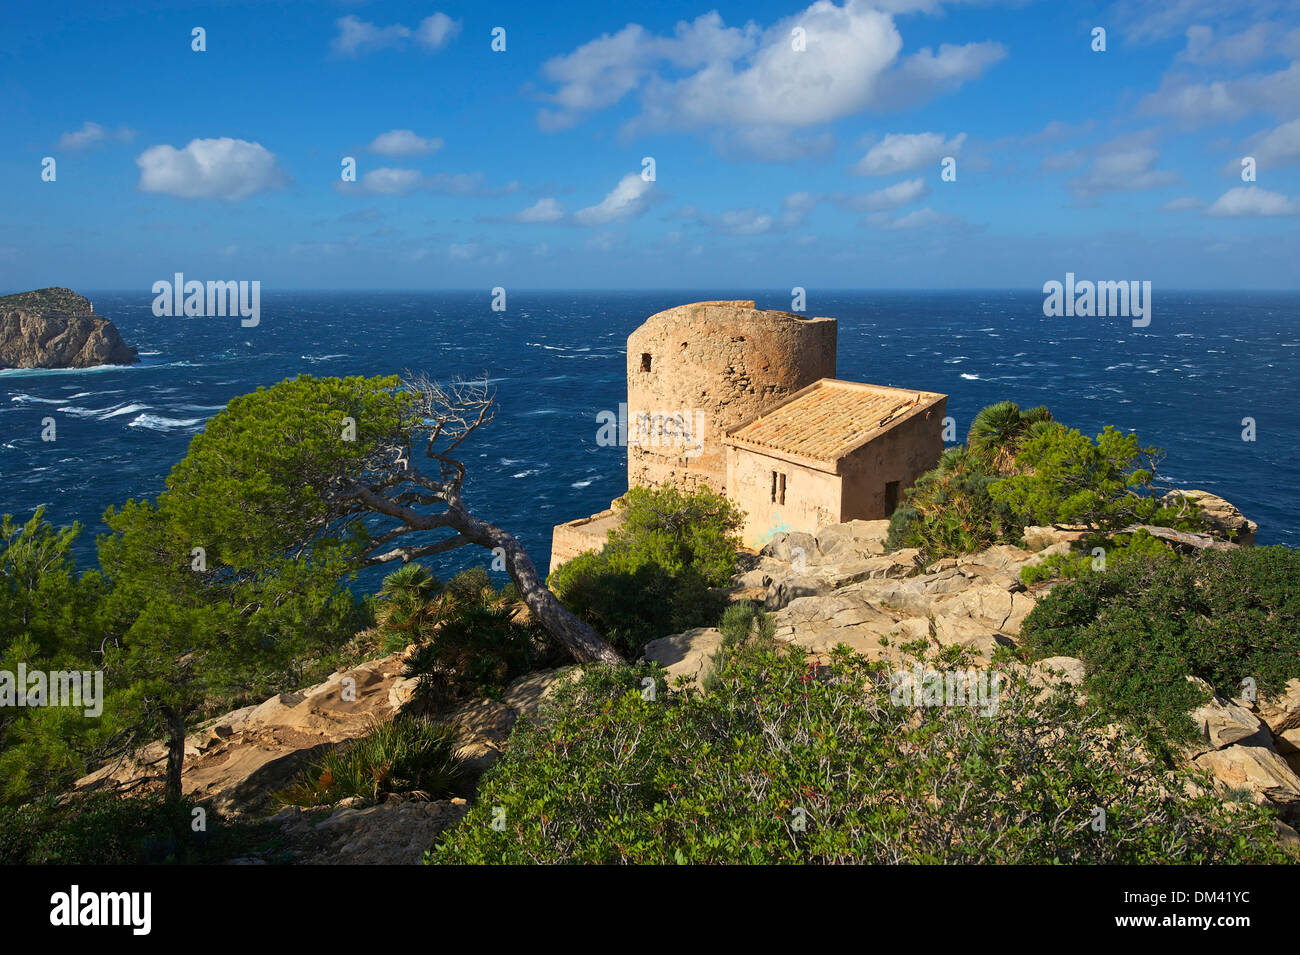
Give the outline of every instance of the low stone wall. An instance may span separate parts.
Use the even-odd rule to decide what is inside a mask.
[[[617,526],[622,520],[612,507],[596,514],[554,526],[550,560],[548,573],[563,563],[585,552],[603,550],[609,530]]]

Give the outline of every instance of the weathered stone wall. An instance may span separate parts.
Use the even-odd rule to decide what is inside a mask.
[[[800,531],[813,534],[821,527],[839,522],[842,491],[841,479],[838,475],[744,448],[727,447],[727,497],[746,513],[740,536],[746,546],[761,547],[779,533]],[[772,475],[773,471],[785,476],[784,501],[772,499]]]
[[[756,309],[753,301],[694,302],[655,314],[628,337],[627,354],[629,437],[628,486],[655,486],[668,481],[689,491],[703,486],[722,493],[726,487],[726,458],[722,440],[726,430],[761,412],[813,382],[835,375],[837,321],[832,318],[803,318],[792,313]],[[685,416],[693,431],[689,441],[634,444],[636,419],[640,416]]]
[[[585,552],[603,550],[607,537],[608,530],[616,526],[621,521],[615,510],[611,508],[593,515],[554,526],[548,574],[563,563]]]
[[[934,404],[915,411],[895,424],[888,430],[849,455],[840,463],[843,485],[839,522],[883,519],[890,516],[886,507],[886,484],[898,481],[897,504],[902,505],[907,490],[921,474],[934,467],[943,451],[942,423],[946,412],[946,396]]]

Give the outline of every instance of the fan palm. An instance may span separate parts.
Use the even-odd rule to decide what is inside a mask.
[[[1023,411],[1012,401],[1003,401],[985,407],[975,416],[967,437],[967,449],[978,461],[996,474],[1010,474],[1014,468],[1014,461],[1031,427],[1053,422],[1050,412],[1044,405]]]

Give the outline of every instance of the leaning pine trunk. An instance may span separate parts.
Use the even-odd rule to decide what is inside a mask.
[[[167,733],[168,743],[165,788],[165,799],[170,802],[178,801],[182,794],[182,784],[181,780],[185,743],[185,723],[178,712],[170,706],[162,705],[159,709],[167,723]]]
[[[546,586],[532,561],[518,540],[509,532],[472,516],[462,508],[454,506],[448,512],[451,525],[466,539],[485,548],[503,553],[507,570],[529,609],[546,630],[566,647],[578,662],[622,663],[622,658],[606,640],[591,626],[577,617],[565,607]]]

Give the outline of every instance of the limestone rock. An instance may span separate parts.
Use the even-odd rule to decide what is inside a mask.
[[[679,677],[684,677],[698,689],[706,673],[710,660],[722,645],[722,633],[716,628],[698,628],[650,641],[643,650],[642,660],[657,663],[665,669],[669,686],[674,685]]]
[[[818,554],[817,539],[811,534],[804,532],[783,532],[775,535],[760,551],[760,556],[772,558],[787,563],[798,564],[800,557],[806,563],[815,562]]]
[[[440,833],[459,822],[469,809],[464,799],[421,801],[391,798],[382,803],[366,807],[343,806],[330,816],[313,827],[310,836],[315,848],[300,862],[311,865],[412,865],[420,863],[425,852],[433,847]],[[284,830],[306,835],[307,824],[287,815]]]
[[[1086,530],[1081,528],[1046,526],[1029,526],[1024,528],[1023,534],[1026,550],[1037,552],[1056,544],[1063,543],[1069,544],[1081,539],[1086,535]]]
[[[1286,685],[1281,693],[1259,700],[1256,707],[1258,715],[1274,735],[1284,735],[1289,731],[1300,729],[1300,679],[1291,679]]]
[[[888,533],[889,520],[868,521],[864,520],[855,520],[824,527],[817,532],[816,541],[820,554],[831,561],[840,562],[850,559],[883,554]]]
[[[544,701],[563,680],[568,671],[560,668],[535,671],[521,676],[507,686],[502,697],[503,702],[513,710],[516,716],[534,716]]]
[[[1196,749],[1220,749],[1259,736],[1257,744],[1273,748],[1267,733],[1260,733],[1264,726],[1259,719],[1247,709],[1234,703],[1227,701],[1215,694],[1207,682],[1188,675],[1186,679],[1212,695],[1210,700],[1191,711],[1190,716],[1196,726],[1200,741]]]
[[[333,745],[366,734],[375,721],[391,719],[397,708],[393,700],[405,683],[398,653],[334,673],[322,683],[298,692],[278,694],[261,703],[228,713],[202,724],[187,736],[182,777],[182,791],[199,799],[211,799],[217,809],[247,811],[264,806],[272,792],[285,787],[304,766]],[[126,758],[97,769],[73,784],[81,791],[159,780],[167,751],[162,741],[154,741]]]
[[[1258,524],[1248,519],[1233,505],[1221,497],[1202,490],[1176,490],[1168,493],[1160,500],[1168,506],[1178,506],[1180,499],[1190,501],[1196,505],[1200,516],[1214,535],[1233,541],[1243,546],[1254,546]]]
[[[112,322],[93,314],[93,307],[87,299],[67,289],[48,288],[0,297],[0,368],[83,368],[107,364],[130,364],[139,361],[135,348],[126,345]]]
[[[463,760],[466,770],[472,775],[480,775],[494,764],[501,754],[517,716],[516,712],[505,703],[487,699],[478,699],[465,704],[453,712],[446,721],[457,733],[456,756]]]
[[[1300,807],[1300,779],[1277,753],[1264,747],[1235,744],[1219,750],[1212,750],[1197,757],[1193,764],[1209,772],[1221,786],[1247,791],[1255,801],[1270,803],[1290,811]]]

